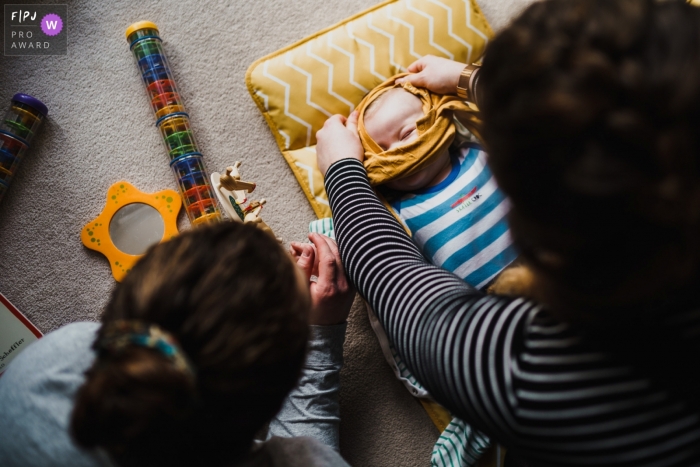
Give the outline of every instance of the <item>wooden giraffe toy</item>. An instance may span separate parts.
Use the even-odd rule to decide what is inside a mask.
[[[221,174],[217,172],[212,173],[211,178],[212,185],[215,189],[216,194],[226,213],[232,220],[248,223],[252,223],[262,230],[269,233],[274,236],[273,232],[260,216],[260,212],[266,203],[266,199],[256,200],[251,200],[248,205],[244,207],[244,203],[248,202],[247,194],[252,192],[256,189],[256,184],[251,182],[242,181],[239,169],[241,165],[241,161],[236,161],[233,166],[226,167],[225,173]]]

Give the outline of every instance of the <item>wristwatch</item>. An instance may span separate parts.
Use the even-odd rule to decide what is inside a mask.
[[[473,80],[476,74],[475,72],[480,69],[480,65],[478,65],[473,63],[466,66],[461,73],[457,86],[457,96],[462,99],[469,100],[469,92],[473,87]]]

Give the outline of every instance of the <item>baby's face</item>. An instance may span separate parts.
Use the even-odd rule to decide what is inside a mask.
[[[397,147],[408,144],[418,138],[416,122],[424,116],[421,100],[413,94],[401,88],[393,88],[376,100],[365,113],[364,120],[365,128],[369,136],[385,151]],[[446,151],[431,164],[407,177],[390,181],[385,186],[400,191],[411,191],[431,185],[440,180],[441,174],[446,168],[449,174],[449,152]]]
[[[369,136],[385,151],[409,143],[418,137],[416,122],[424,116],[421,99],[402,88],[395,88],[388,91],[370,106],[364,117],[365,128]]]

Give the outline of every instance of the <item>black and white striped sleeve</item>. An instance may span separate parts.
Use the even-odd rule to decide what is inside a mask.
[[[333,215],[336,236],[346,271],[362,296],[373,308],[390,339],[416,377],[438,401],[458,416],[539,465],[620,465],[631,466],[694,465],[688,460],[700,460],[700,420],[697,414],[688,414],[683,404],[673,403],[664,390],[613,357],[590,346],[570,327],[553,319],[535,303],[526,300],[484,295],[455,276],[428,263],[399,224],[384,207],[371,189],[363,165],[355,159],[343,159],[330,166],[325,180]]]

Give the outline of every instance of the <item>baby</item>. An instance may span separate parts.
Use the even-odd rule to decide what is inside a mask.
[[[365,163],[370,181],[387,199],[396,216],[401,220],[424,255],[432,264],[447,269],[477,288],[484,288],[517,257],[509,231],[506,217],[510,203],[498,188],[486,162],[486,154],[477,144],[463,141],[456,133],[453,114],[469,115],[470,109],[456,97],[436,95],[408,84],[396,85],[390,80],[372,91],[358,107],[358,129],[365,151]]]

